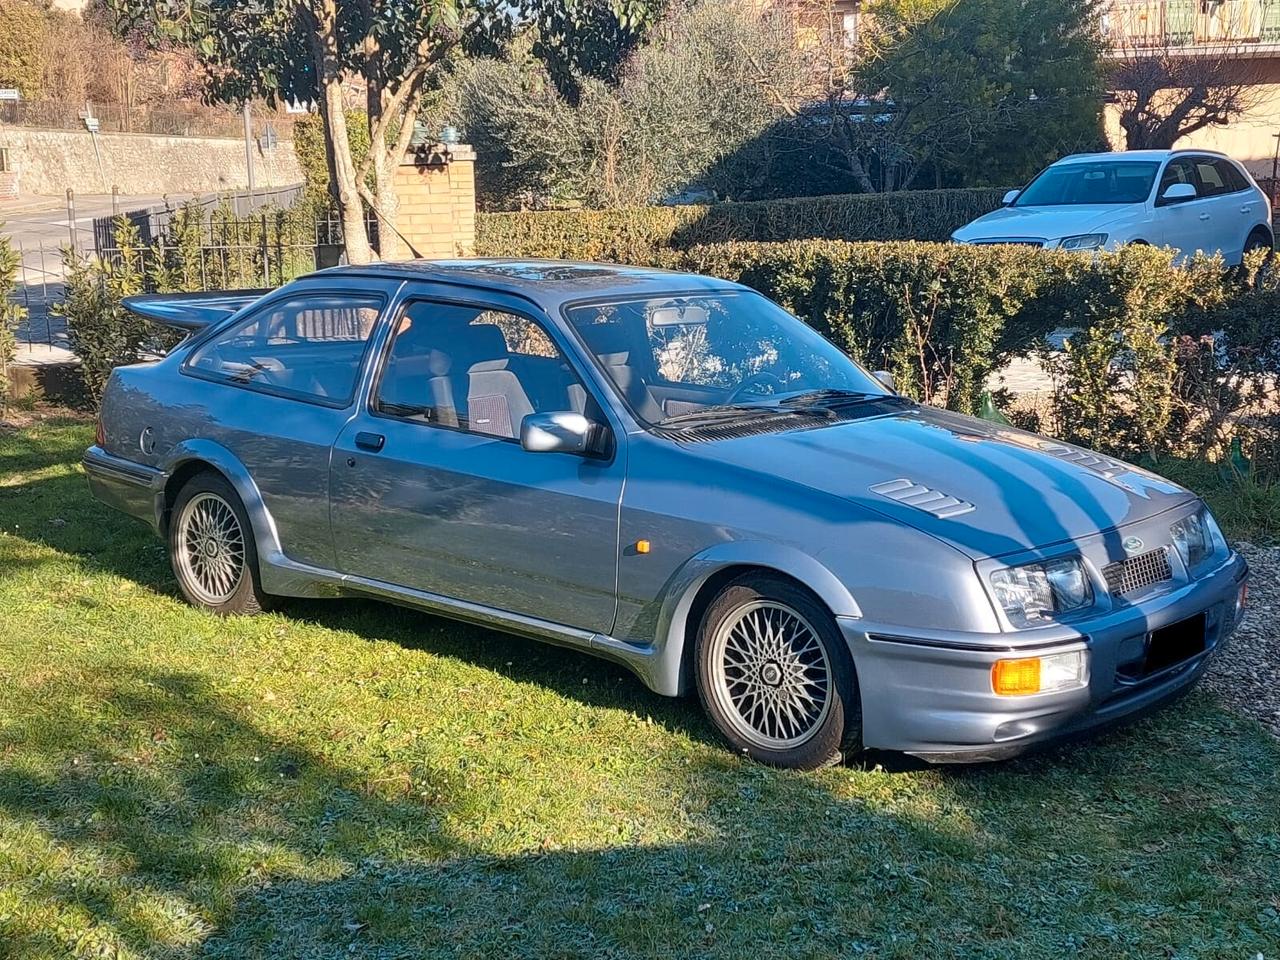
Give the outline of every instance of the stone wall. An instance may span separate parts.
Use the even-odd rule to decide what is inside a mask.
[[[80,194],[107,194],[116,186],[124,195],[151,195],[216,192],[245,189],[248,185],[244,143],[240,140],[131,134],[99,134],[95,137],[86,131],[56,131],[0,125],[0,147],[7,147],[21,195],[62,195],[68,187]],[[293,185],[304,179],[291,142],[282,140],[271,152],[252,147],[257,188],[263,190]]]

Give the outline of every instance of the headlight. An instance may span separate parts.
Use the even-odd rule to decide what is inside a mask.
[[[1225,545],[1225,540],[1213,517],[1206,508],[1197,513],[1173,524],[1170,529],[1172,540],[1185,566],[1189,570],[1198,566],[1218,549],[1219,544]]]
[[[1069,237],[1062,239],[1059,243],[1059,249],[1076,251],[1100,249],[1108,242],[1108,235],[1103,232]]]
[[[1093,601],[1093,589],[1082,562],[1078,556],[994,571],[991,575],[991,583],[996,597],[1014,628],[1038,626],[1053,620],[1055,616],[1092,605]]]

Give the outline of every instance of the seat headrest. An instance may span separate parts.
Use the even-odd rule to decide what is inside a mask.
[[[497,359],[480,361],[471,365],[468,372],[472,374],[491,372],[502,371],[507,369],[510,361],[506,358],[501,358]]]
[[[462,328],[457,353],[467,361],[467,367],[479,362],[495,360],[505,360],[509,354],[507,344],[502,332],[496,325],[484,323],[482,324],[470,324]]]
[[[589,349],[606,365],[627,365],[632,346],[627,335],[627,329],[620,323],[597,323],[578,328]]]

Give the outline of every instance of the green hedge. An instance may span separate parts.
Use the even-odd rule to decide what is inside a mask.
[[[649,262],[667,250],[734,241],[775,242],[797,239],[886,240],[946,240],[955,229],[999,206],[1004,191],[995,189],[958,189],[877,194],[862,194],[702,206],[653,207],[594,211],[566,211],[480,214],[477,220],[477,253],[482,256],[508,256],[634,263]]]
[[[916,399],[968,413],[977,413],[989,377],[1015,355],[1038,354],[1053,379],[1042,409],[1022,415],[1023,425],[1130,459],[1166,454],[1218,458],[1237,436],[1262,468],[1280,473],[1280,418],[1268,393],[1280,368],[1280,279],[1253,269],[1226,273],[1217,259],[1201,258],[1176,268],[1168,251],[1138,246],[1094,257],[1020,247],[919,243],[848,243],[837,241],[796,241],[780,244],[730,243],[664,253],[657,263],[746,283],[787,307],[867,366],[892,370],[902,391]],[[1046,350],[1046,334],[1061,328],[1078,328],[1064,352]]]

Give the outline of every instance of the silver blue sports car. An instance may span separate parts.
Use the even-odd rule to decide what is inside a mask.
[[[935,761],[996,759],[1156,707],[1192,687],[1242,617],[1247,570],[1197,496],[1145,470],[1026,432],[919,405],[894,393],[888,375],[868,373],[809,327],[751,289],[706,277],[605,265],[472,259],[324,270],[268,293],[134,297],[130,310],[191,333],[163,360],[115,370],[103,397],[97,442],[83,458],[93,492],[105,503],[145,520],[166,539],[180,591],[190,602],[222,614],[252,614],[288,597],[370,595],[587,651],[622,663],[659,695],[697,693],[712,722],[732,746],[765,763],[811,769],[864,747],[902,751]]]

